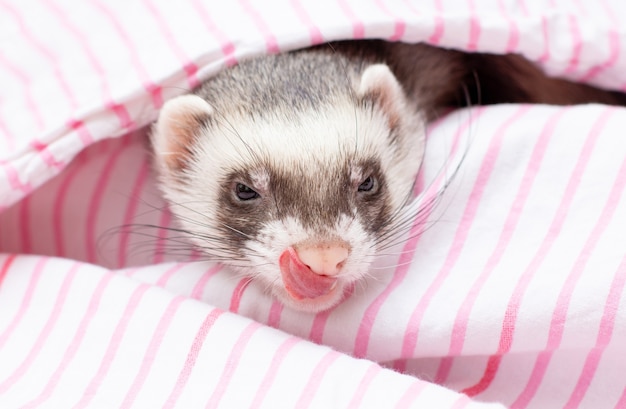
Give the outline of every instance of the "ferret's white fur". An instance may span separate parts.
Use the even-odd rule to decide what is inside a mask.
[[[179,97],[166,103],[153,135],[153,141],[160,171],[161,187],[184,228],[191,231],[202,231],[197,222],[211,224],[221,210],[219,206],[220,182],[230,171],[249,168],[256,154],[269,159],[274,166],[286,169],[305,166],[309,174],[329,177],[327,166],[349,157],[365,160],[373,156],[379,160],[383,174],[390,183],[389,193],[393,213],[405,204],[421,162],[424,150],[425,122],[413,112],[409,112],[401,89],[395,78],[385,65],[375,64],[366,69],[356,92],[362,95],[372,91],[381,91],[384,99],[382,106],[369,109],[357,106],[349,98],[339,99],[332,104],[301,114],[295,122],[282,115],[259,117],[253,121],[244,113],[228,112],[227,123],[221,122],[215,133],[205,135],[206,129],[195,129],[193,164],[184,170],[192,188],[181,189],[168,165],[167,156],[171,149],[171,129],[180,127],[181,112],[214,115],[212,107],[200,97],[191,95]],[[338,288],[321,299],[299,301],[292,299],[287,293],[282,283],[278,261],[281,253],[288,247],[303,241],[315,239],[315,233],[308,230],[295,218],[273,221],[265,225],[256,240],[250,240],[245,243],[247,261],[233,263],[244,273],[261,280],[283,303],[302,310],[317,311],[327,309],[338,303],[346,286],[364,277],[376,253],[376,237],[371,237],[357,219],[344,215],[332,226],[326,226],[333,236],[350,244],[351,250],[340,277]],[[405,122],[403,132],[410,133],[410,141],[402,141],[398,146],[389,146],[389,109],[395,110]],[[253,189],[267,189],[269,174],[262,169],[252,169],[251,177],[258,179]],[[207,245],[196,237],[191,237],[201,246]],[[353,168],[353,178],[360,173],[361,169]]]

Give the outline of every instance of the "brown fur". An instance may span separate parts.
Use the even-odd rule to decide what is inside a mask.
[[[374,61],[386,63],[403,86],[408,97],[416,99],[429,118],[433,119],[441,113],[442,108],[470,105],[481,105],[501,103],[537,103],[561,105],[588,103],[602,103],[612,105],[626,105],[626,94],[599,89],[588,85],[546,76],[540,68],[520,55],[515,54],[501,55],[481,53],[463,53],[458,51],[438,48],[423,44],[390,43],[383,41],[345,41],[319,46],[320,49],[328,48],[349,56],[354,59],[362,59],[365,63]]]

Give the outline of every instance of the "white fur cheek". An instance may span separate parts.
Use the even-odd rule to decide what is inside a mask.
[[[343,280],[349,283],[359,280],[367,275],[370,267],[376,256],[374,238],[370,237],[359,221],[347,215],[343,215],[338,222],[335,228],[336,234],[351,245],[351,250],[348,258],[339,276]]]
[[[394,212],[404,205],[411,196],[412,188],[414,186],[416,178],[422,163],[425,150],[425,129],[417,126],[408,143],[400,149],[401,155],[400,157],[388,149],[382,160],[388,182],[391,204]]]
[[[266,286],[271,287],[276,286],[283,287],[279,264],[280,255],[289,247],[310,237],[303,227],[296,219],[289,218],[284,220],[279,220],[266,224],[256,237],[256,239],[245,242],[244,254],[250,262],[255,270],[254,278],[262,281]]]

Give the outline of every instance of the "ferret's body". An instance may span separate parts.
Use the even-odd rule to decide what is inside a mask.
[[[408,214],[413,184],[423,158],[425,125],[445,107],[477,98],[489,103],[500,101],[562,103],[595,102],[619,103],[620,96],[560,80],[545,78],[538,69],[517,56],[470,55],[423,46],[374,42],[342,43],[247,61],[208,80],[194,94],[176,98],[165,105],[152,135],[161,187],[182,227],[194,244],[209,255],[262,282],[283,303],[302,310],[319,311],[339,303],[349,285],[363,278],[376,255],[398,236],[412,214]],[[475,92],[477,74],[483,89],[493,89],[488,94]]]

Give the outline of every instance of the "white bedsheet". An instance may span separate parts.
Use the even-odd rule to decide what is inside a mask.
[[[462,167],[437,206],[414,223],[415,237],[376,264],[370,280],[334,311],[310,316],[283,308],[258,287],[186,250],[173,233],[148,227],[173,223],[155,187],[146,142],[146,128],[165,99],[180,94],[219,69],[247,57],[337,39],[368,37],[427,42],[467,50],[523,53],[552,73],[614,89],[626,90],[626,30],[621,25],[626,7],[620,0],[586,1],[335,1],[129,2],[11,1],[0,1],[0,407],[107,407],[269,407],[426,407],[603,408],[626,407],[626,196],[626,109],[595,105],[568,107],[509,105],[459,110],[430,126],[427,159],[418,180],[426,199],[440,191],[445,176],[462,160]]]

